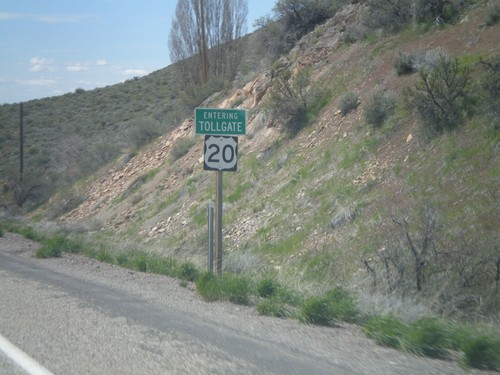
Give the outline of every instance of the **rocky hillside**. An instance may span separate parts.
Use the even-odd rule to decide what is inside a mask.
[[[424,56],[441,53],[458,59],[472,69],[472,83],[479,91],[486,73],[479,61],[493,59],[498,64],[499,25],[486,26],[485,21],[494,4],[482,3],[471,8],[457,24],[423,30],[410,28],[396,35],[382,36],[372,33],[362,36],[366,9],[363,4],[348,5],[330,20],[302,38],[288,55],[241,87],[209,98],[202,107],[243,108],[247,110],[247,135],[239,137],[239,171],[224,173],[224,269],[237,272],[270,272],[298,288],[321,291],[339,283],[358,292],[373,303],[373,297],[404,299],[409,296],[431,309],[447,314],[466,313],[497,314],[498,267],[499,185],[498,120],[481,110],[474,112],[455,130],[430,137],[422,131],[422,121],[404,91],[415,87],[421,78],[418,72],[399,76],[393,64],[402,53]],[[192,116],[129,159],[123,156],[72,188],[82,203],[57,219],[67,227],[84,234],[88,240],[104,242],[112,252],[132,251],[138,248],[191,260],[206,268],[206,206],[214,197],[214,173],[203,170],[203,137],[195,135]],[[277,66],[288,68],[294,78],[306,69],[311,75],[306,91],[327,93],[321,97],[328,99],[297,134],[287,133],[284,119],[271,115],[270,98],[277,83]],[[375,128],[366,123],[366,110],[371,97],[385,95],[394,99],[395,109],[382,126]],[[44,216],[52,207],[68,204],[60,194],[33,215]],[[345,94],[355,95],[358,101],[351,112],[343,110]],[[183,156],[177,156],[176,148],[185,147]]]

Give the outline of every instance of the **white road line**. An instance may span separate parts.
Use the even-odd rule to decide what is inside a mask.
[[[43,367],[37,362],[32,358],[11,343],[5,338],[0,334],[0,350],[4,353],[18,365],[26,371],[31,375],[53,375],[52,373]]]

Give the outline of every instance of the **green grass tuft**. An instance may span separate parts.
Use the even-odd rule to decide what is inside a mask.
[[[44,239],[42,242],[42,246],[36,250],[35,255],[38,258],[43,258],[60,257],[63,252],[72,253],[78,252],[82,250],[82,246],[80,242],[69,238],[65,236],[55,236]]]
[[[251,290],[250,280],[245,277],[229,273],[225,273],[219,277],[211,272],[206,272],[199,277],[196,283],[196,288],[199,294],[207,301],[226,300],[238,304],[248,304],[250,300]]]
[[[217,277],[213,272],[205,272],[200,276],[196,282],[196,288],[197,292],[201,295],[204,300],[210,302],[215,301],[221,299],[221,292],[218,284]]]
[[[193,282],[196,281],[199,276],[199,272],[194,263],[188,261],[188,262],[183,263],[180,267],[178,276],[181,280]]]
[[[266,299],[258,303],[256,307],[258,314],[268,316],[282,318],[291,317],[291,310],[289,305],[288,305],[278,298],[269,298],[271,299]]]
[[[7,222],[3,224],[3,230],[18,234],[30,240],[39,242],[43,240],[45,237],[40,234],[30,227],[29,226],[13,222]]]
[[[500,338],[486,335],[482,335],[473,339],[463,347],[463,354],[464,352],[463,362],[468,366],[484,370],[493,370],[500,371]]]
[[[434,358],[446,358],[450,344],[450,326],[441,320],[434,318],[427,317],[420,319],[411,325],[405,337],[405,340],[408,351],[421,355]]]
[[[406,334],[409,328],[409,326],[400,319],[391,315],[386,316],[374,316],[367,321],[363,328],[367,336],[375,340],[379,344],[381,345],[398,349],[402,348],[402,339]]]
[[[260,297],[267,298],[274,296],[278,292],[279,286],[279,285],[275,279],[266,277],[262,279],[257,283],[257,293]]]
[[[319,325],[331,326],[336,324],[340,321],[349,322],[355,322],[359,316],[359,312],[355,302],[354,298],[341,288],[336,288],[321,296],[311,297],[304,302],[301,307],[301,315],[300,319],[304,322]]]

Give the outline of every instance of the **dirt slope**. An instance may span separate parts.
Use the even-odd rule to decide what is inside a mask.
[[[477,243],[478,239],[490,241],[478,247],[491,249],[499,225],[498,188],[498,146],[487,129],[488,124],[467,123],[460,131],[444,135],[433,143],[422,137],[419,116],[402,108],[402,91],[419,80],[418,74],[399,77],[394,68],[394,60],[400,52],[424,54],[440,51],[466,59],[495,56],[498,52],[499,25],[485,27],[485,19],[493,3],[474,6],[458,24],[426,31],[409,29],[397,35],[381,37],[374,35],[348,44],[344,37],[349,31],[363,29],[362,16],[366,10],[362,4],[351,5],[299,41],[294,49],[279,61],[293,72],[311,68],[311,89],[325,86],[331,93],[331,100],[311,123],[294,137],[289,137],[278,121],[273,121],[266,110],[266,100],[274,83],[272,68],[259,74],[244,86],[209,98],[201,107],[247,108],[247,135],[239,138],[239,172],[224,174],[224,249],[228,269],[236,271],[249,268],[257,273],[268,266],[276,270],[281,278],[301,285],[304,280],[323,290],[337,284],[370,290],[372,278],[363,261],[379,269],[378,277],[384,282],[384,257],[392,232],[389,212],[418,212],[423,202],[433,202],[453,224],[445,229],[457,238],[467,231],[474,234],[469,243]],[[175,131],[163,136],[130,160],[119,160],[79,188],[86,201],[59,219],[69,226],[87,225],[93,229],[104,229],[116,251],[139,248],[192,260],[201,267],[206,267],[206,204],[214,198],[213,174],[202,169],[203,137],[194,135],[193,118],[185,120]],[[363,113],[367,99],[375,92],[385,92],[397,98],[400,104],[392,123],[380,131],[374,131],[364,122]],[[343,117],[339,110],[339,100],[346,92],[353,92],[361,98],[359,108]],[[195,143],[184,156],[175,161],[169,156],[173,146],[181,139],[195,137]],[[490,279],[473,293],[495,289]],[[486,273],[489,277],[495,271],[491,266]],[[456,311],[452,303],[448,311]]]

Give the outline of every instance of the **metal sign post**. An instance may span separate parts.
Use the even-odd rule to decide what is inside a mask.
[[[211,201],[208,205],[208,261],[208,270],[212,272],[214,267],[214,205]]]
[[[223,176],[223,171],[236,171],[238,158],[238,139],[235,135],[242,135],[246,134],[246,111],[239,109],[224,109],[196,108],[195,113],[195,126],[196,134],[205,134],[204,157],[204,169],[209,170],[216,171],[215,179],[216,187],[215,221],[210,219],[210,211],[211,207],[209,204],[209,244],[208,267],[211,272],[215,256],[215,272],[220,275],[222,272],[222,228],[223,196],[222,192]],[[215,254],[211,254],[212,245],[212,241],[215,242]],[[215,232],[210,228],[214,223]]]
[[[222,200],[223,196],[222,193],[223,171],[216,171],[216,207],[215,214],[216,212],[215,233],[215,256],[216,260],[215,265],[215,272],[220,275],[222,272],[222,220],[223,204]]]

